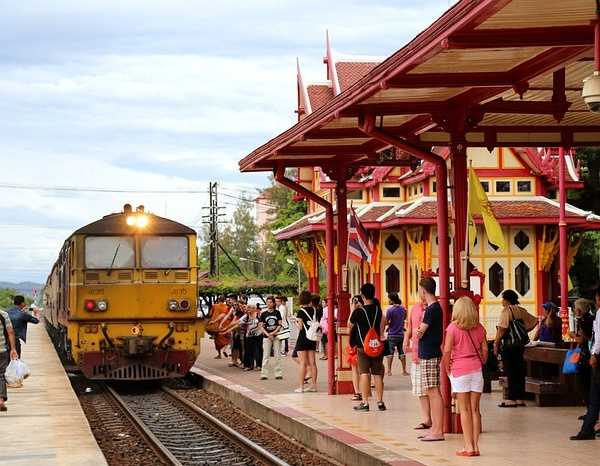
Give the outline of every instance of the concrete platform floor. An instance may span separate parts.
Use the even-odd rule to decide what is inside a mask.
[[[480,443],[482,456],[478,458],[458,458],[454,453],[463,446],[460,435],[447,435],[445,442],[424,443],[415,439],[418,432],[412,429],[420,421],[417,401],[410,392],[410,379],[400,374],[398,361],[394,360],[394,375],[385,379],[386,385],[385,400],[389,411],[362,413],[353,411],[350,396],[327,396],[326,391],[326,361],[319,361],[319,393],[294,394],[297,365],[288,358],[284,359],[284,380],[259,381],[259,372],[244,372],[239,369],[227,367],[227,361],[213,359],[215,353],[211,340],[205,339],[196,366],[199,370],[215,375],[218,383],[241,388],[241,393],[261,399],[264,404],[278,405],[279,412],[290,412],[290,416],[300,418],[307,426],[322,430],[332,427],[342,430],[337,435],[351,443],[356,442],[363,450],[371,450],[373,455],[388,455],[392,451],[407,460],[390,460],[388,464],[411,464],[438,466],[461,465],[470,462],[488,466],[539,466],[551,464],[586,466],[600,464],[600,441],[571,442],[568,437],[577,432],[580,424],[576,417],[583,413],[584,408],[538,408],[531,404],[525,408],[503,409],[497,407],[502,395],[496,385],[492,394],[483,394],[482,406],[484,432]],[[310,417],[313,421],[304,421]]]
[[[42,323],[35,325],[29,325],[27,344],[23,345],[23,360],[29,365],[32,375],[26,379],[22,388],[8,390],[7,412],[0,413],[0,466],[105,466],[107,463],[94,438],[86,418],[72,389],[67,376]]]

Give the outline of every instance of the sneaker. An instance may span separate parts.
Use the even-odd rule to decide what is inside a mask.
[[[284,378],[282,376],[278,376],[274,378],[277,380],[281,380]]]
[[[385,411],[387,409],[385,404],[382,401],[377,403],[378,409],[380,411]]]
[[[294,393],[304,393],[304,389],[302,388],[298,388],[294,390]]]
[[[314,387],[310,387],[306,389],[303,391],[308,392],[313,392],[311,393],[317,392],[317,389]]]
[[[262,376],[261,375],[260,380],[268,380],[268,377],[264,376]]]
[[[369,411],[369,405],[363,402],[361,402],[361,403],[353,407],[354,410],[359,411]]]

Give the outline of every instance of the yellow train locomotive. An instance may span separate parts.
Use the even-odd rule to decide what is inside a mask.
[[[144,212],[143,205],[133,211],[130,205],[125,205],[123,211],[108,215],[75,231],[65,242],[47,280],[44,295],[46,320],[50,335],[63,360],[80,368],[86,377],[93,379],[122,380],[147,380],[180,377],[187,373],[198,355],[204,325],[197,317],[197,261],[196,234],[194,230],[174,221]]]

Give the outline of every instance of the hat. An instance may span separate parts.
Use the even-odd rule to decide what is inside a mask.
[[[550,311],[554,310],[556,311],[559,309],[557,305],[552,302],[547,302],[542,305],[542,306],[545,310]]]

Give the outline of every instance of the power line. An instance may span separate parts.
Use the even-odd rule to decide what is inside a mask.
[[[208,194],[206,190],[180,189],[182,190],[158,190],[136,189],[107,188],[95,187],[54,186],[50,185],[30,185],[7,183],[0,183],[0,188],[5,189],[30,190],[37,191],[58,191],[81,192],[112,193],[123,193],[146,194]]]
[[[225,193],[221,193],[222,196],[224,196],[238,200],[263,206],[275,209],[279,208],[278,207],[278,206],[260,201],[246,198],[243,197]]]

